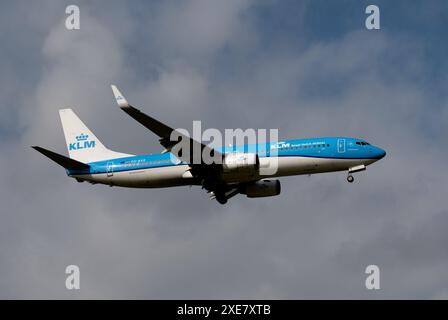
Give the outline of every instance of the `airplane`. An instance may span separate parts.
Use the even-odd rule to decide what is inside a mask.
[[[59,111],[69,155],[68,157],[38,146],[31,146],[36,150],[66,169],[66,174],[80,182],[135,188],[159,188],[179,186],[202,186],[210,195],[210,199],[215,199],[221,204],[225,204],[231,198],[239,194],[243,194],[250,198],[277,196],[281,191],[280,181],[274,178],[296,175],[308,175],[328,172],[347,171],[347,181],[351,184],[354,180],[353,173],[365,170],[367,166],[385,157],[386,151],[361,139],[346,137],[325,137],[289,140],[256,144],[213,148],[188,137],[191,146],[199,146],[201,151],[205,150],[222,159],[221,163],[209,163],[194,161],[191,153],[184,156],[180,152],[174,156],[170,151],[179,142],[170,140],[170,136],[175,130],[129,104],[116,86],[111,85],[117,105],[127,114],[158,136],[161,144],[165,149],[163,153],[138,155],[115,152],[105,147],[71,109],[63,109]],[[269,166],[274,160],[277,167],[276,172],[269,176],[261,175],[260,167]]]

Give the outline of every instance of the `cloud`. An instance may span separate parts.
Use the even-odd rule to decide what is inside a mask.
[[[384,30],[373,34],[359,29],[336,31],[332,37],[320,38],[317,31],[304,28],[294,44],[284,40],[295,38],[297,24],[282,25],[290,11],[317,20],[312,2],[286,10],[282,3],[238,1],[188,1],[168,4],[164,2],[126,4],[115,2],[81,3],[81,31],[69,32],[64,29],[64,6],[42,1],[48,15],[32,21],[30,27],[5,43],[6,48],[27,48],[16,55],[3,53],[12,63],[0,76],[1,94],[16,104],[1,105],[0,132],[2,139],[0,185],[2,205],[0,231],[0,296],[4,298],[384,298],[439,298],[446,294],[445,211],[446,175],[444,171],[447,100],[442,78],[432,72],[433,65],[446,66],[430,59],[421,40],[409,41],[412,34],[396,21],[394,26],[402,32]],[[188,128],[192,120],[200,119],[211,128],[280,128],[282,138],[331,135],[359,136],[387,149],[388,157],[357,175],[354,185],[347,185],[344,173],[282,178],[282,193],[278,198],[252,200],[239,195],[224,207],[210,200],[200,188],[183,188],[136,190],[94,186],[67,179],[63,171],[28,147],[35,143],[64,153],[64,143],[57,110],[70,105],[109,147],[125,152],[144,153],[161,151],[156,138],[114,106],[109,84],[118,84],[130,102],[169,124]],[[81,269],[81,291],[72,292],[65,290],[65,266],[76,263]],[[371,292],[364,287],[366,265],[377,264],[381,271],[381,291]],[[30,8],[20,3],[10,9],[18,17]],[[16,18],[16,31],[24,24]],[[333,27],[322,23],[322,29]],[[31,67],[22,57],[33,62]]]
[[[154,45],[161,51],[167,54],[172,58],[181,58],[186,57],[189,59],[208,58],[219,50],[227,46],[234,45],[245,31],[244,24],[244,20],[240,18],[250,6],[252,1],[215,1],[192,0],[179,3],[161,3],[158,13],[150,24],[151,28],[149,31],[154,41]]]

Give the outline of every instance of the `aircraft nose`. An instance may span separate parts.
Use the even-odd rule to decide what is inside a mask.
[[[386,156],[386,151],[382,149],[377,147],[376,154],[377,159],[381,159]]]

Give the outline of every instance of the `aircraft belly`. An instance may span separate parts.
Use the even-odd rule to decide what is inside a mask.
[[[307,157],[278,157],[278,175],[281,176],[293,175],[310,173],[315,172],[316,168],[316,163],[315,158]]]
[[[75,177],[77,178],[95,183],[105,184],[115,186],[141,188],[155,188],[188,185],[192,184],[193,177],[188,170],[188,166],[171,166],[173,167],[150,168],[146,169],[115,172],[111,175],[106,173],[87,175],[80,175]]]
[[[278,157],[278,168],[276,173],[272,174],[272,176],[287,176],[294,175],[311,174],[327,172],[348,170],[351,167],[362,164],[368,165],[374,162],[374,159],[342,159],[326,158],[308,157],[293,156],[289,157]],[[264,159],[260,159],[260,162],[263,166],[270,162],[271,168],[275,166],[276,160],[275,158],[266,158]]]

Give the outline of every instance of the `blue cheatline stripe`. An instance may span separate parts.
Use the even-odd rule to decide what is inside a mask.
[[[247,145],[216,148],[221,152],[225,153],[238,152],[257,152],[261,158],[267,157],[271,157],[271,151],[275,157],[294,157],[347,160],[353,160],[376,159],[370,152],[372,147],[368,146],[357,147],[356,143],[359,139],[344,137],[324,137],[320,138],[293,140],[287,140],[276,143],[261,143],[257,145]],[[106,173],[110,163],[114,172],[119,172],[141,170],[153,168],[159,168],[177,166],[186,164],[185,162],[175,163],[171,160],[172,155],[169,152],[164,154],[151,154],[101,161],[89,163],[91,169],[79,171],[69,171],[68,174],[87,174]],[[343,140],[344,150],[343,154],[339,152],[338,143]]]
[[[113,173],[133,171],[143,170],[150,169],[165,168],[181,166],[187,166],[187,163],[182,162],[178,164],[172,163],[158,166],[154,165],[146,166],[140,166],[125,168],[121,168],[117,166],[111,168],[114,170],[108,171]],[[346,158],[338,157],[326,157],[322,156],[300,155],[279,155],[276,157],[283,158],[313,158],[335,160],[365,160],[372,159],[372,157],[352,158],[344,157]],[[108,172],[107,167],[103,166],[104,165],[98,166],[93,166],[88,170],[83,171],[77,170],[68,170],[69,175],[90,174],[103,174]],[[262,158],[270,158],[270,156],[266,157],[260,157]]]

